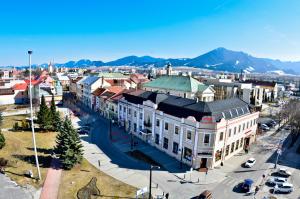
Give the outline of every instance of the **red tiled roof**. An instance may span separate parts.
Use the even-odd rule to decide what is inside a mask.
[[[109,91],[117,94],[118,93],[122,92],[124,89],[123,87],[119,86],[112,86],[108,88]]]
[[[37,84],[41,82],[38,80],[31,80],[32,84],[32,85],[36,85]],[[23,80],[25,81],[25,84],[26,82],[29,86],[30,80],[28,79]]]
[[[13,86],[13,90],[27,90],[27,83],[18,83]]]

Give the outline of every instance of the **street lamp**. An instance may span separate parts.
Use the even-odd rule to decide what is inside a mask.
[[[32,134],[34,149],[36,165],[38,173],[38,180],[41,180],[41,175],[40,171],[38,158],[36,145],[35,132],[33,118],[32,100],[32,84],[31,77],[32,73],[31,64],[31,57],[32,51],[28,51],[29,59],[29,74],[30,82],[29,80],[30,85],[29,86],[30,102],[30,110],[31,122]]]
[[[159,166],[151,165],[150,166],[150,176],[149,191],[149,199],[153,198],[152,197],[151,194],[152,196],[151,191],[152,177],[152,170],[155,169],[160,169],[160,167]]]

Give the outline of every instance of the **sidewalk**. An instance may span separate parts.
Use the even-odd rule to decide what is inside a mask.
[[[150,186],[149,185],[149,171],[144,171],[131,169],[121,168],[116,164],[111,163],[111,159],[102,152],[95,144],[91,144],[86,141],[81,140],[84,147],[84,158],[85,158],[93,165],[101,171],[123,182],[139,189]],[[152,185],[152,192],[153,196],[159,196],[163,194],[163,192],[158,188],[155,187],[157,186],[154,182]],[[100,162],[100,168],[99,165],[99,160]]]
[[[62,172],[62,170],[60,167],[60,163],[58,159],[52,159],[51,166],[48,170],[44,184],[41,192],[40,199],[57,199],[58,197],[58,193],[60,184],[60,180]]]

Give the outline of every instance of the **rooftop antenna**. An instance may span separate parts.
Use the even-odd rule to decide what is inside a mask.
[[[36,165],[38,173],[38,180],[41,180],[41,175],[40,171],[38,158],[36,144],[35,134],[33,118],[32,100],[32,82],[31,75],[32,71],[31,66],[31,56],[33,52],[34,51],[28,51],[29,59],[29,69],[30,83],[29,87],[30,101],[30,112],[31,122],[32,134],[34,149]]]

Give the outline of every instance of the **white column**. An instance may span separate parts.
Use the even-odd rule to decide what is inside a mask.
[[[198,156],[197,155],[197,151],[198,139],[198,133],[199,132],[195,131],[195,135],[194,146],[194,157]]]
[[[161,126],[160,124],[159,140],[159,144],[161,144],[162,137],[164,125],[164,121],[162,118],[160,121]]]
[[[156,123],[155,116],[155,112],[153,109],[152,116],[152,142],[155,138],[155,127]]]
[[[181,123],[180,128],[180,138],[179,145],[179,149],[182,149],[183,145],[183,128]]]
[[[139,112],[140,114],[139,109],[139,105],[138,103],[137,112],[137,131],[139,134],[139,116],[140,118]]]
[[[142,129],[144,129],[144,120],[145,122],[144,115],[144,106],[142,109]]]

